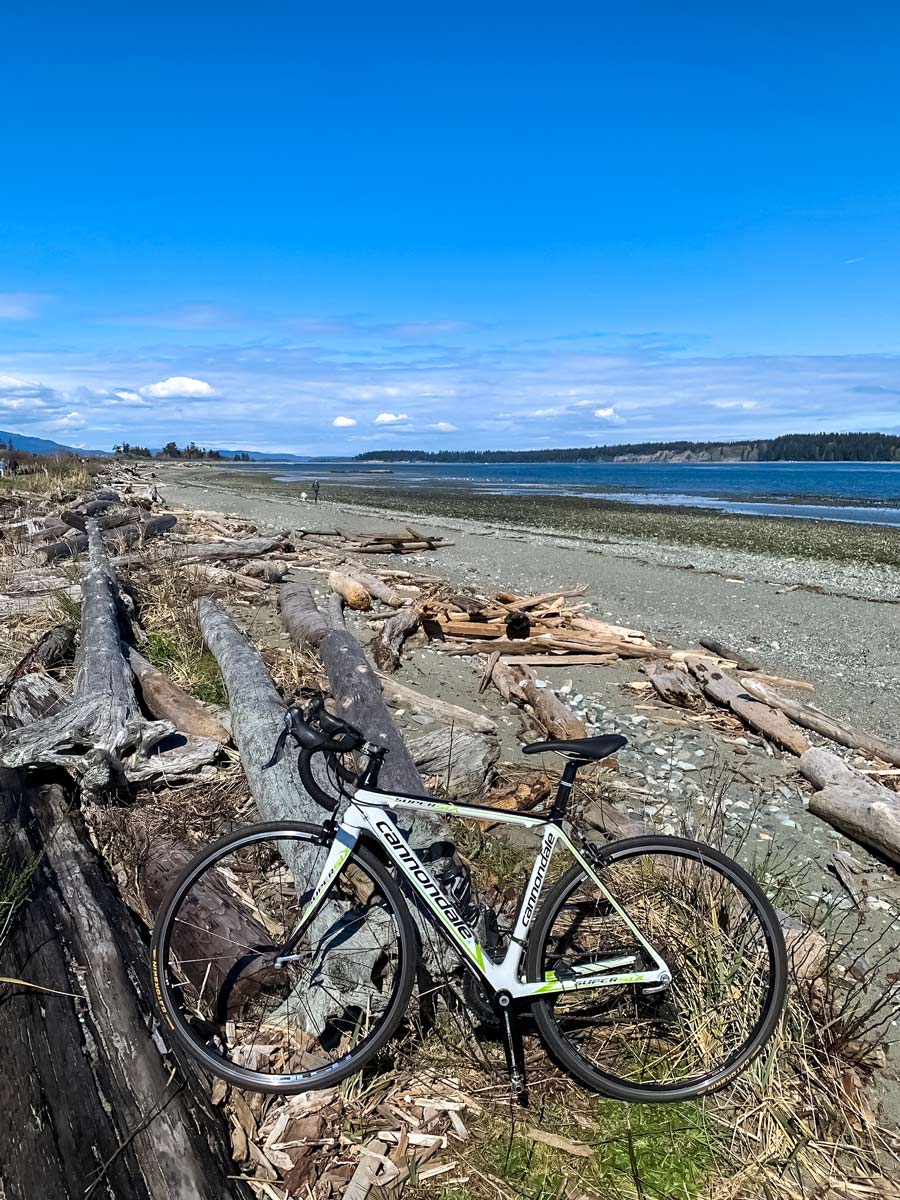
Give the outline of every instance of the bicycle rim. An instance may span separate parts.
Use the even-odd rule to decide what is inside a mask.
[[[678,838],[648,837],[617,843],[600,851],[596,873],[610,893],[669,966],[673,980],[665,990],[651,995],[640,985],[625,985],[588,991],[567,991],[534,1003],[534,1016],[547,1046],[560,1063],[588,1086],[615,1099],[643,1102],[680,1101],[722,1088],[761,1051],[777,1026],[786,992],[787,966],[783,938],[774,910],[753,879],[737,864],[711,848]],[[603,893],[581,868],[575,867],[557,884],[537,918],[528,953],[528,979],[543,979],[550,970],[562,978],[601,958],[633,956],[627,971],[651,970],[654,963]]]
[[[319,827],[278,823],[250,827],[211,846],[182,872],[163,901],[153,935],[152,963],[156,1001],[167,1032],[207,1069],[241,1088],[284,1093],[333,1084],[363,1068],[385,1047],[402,1021],[413,986],[415,963],[413,927],[404,900],[385,866],[359,845],[325,895],[321,908],[284,963],[279,960],[317,883],[327,849]]]

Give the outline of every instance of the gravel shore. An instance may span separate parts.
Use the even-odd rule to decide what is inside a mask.
[[[365,504],[325,501],[316,506],[299,498],[300,490],[263,478],[206,467],[162,467],[160,485],[170,503],[239,513],[265,525],[283,528],[371,527],[379,511],[393,523],[404,517],[433,533],[441,533],[456,543],[434,555],[417,556],[402,563],[480,589],[538,592],[585,584],[598,614],[645,630],[651,635],[685,647],[707,634],[759,658],[769,672],[810,680],[817,686],[818,703],[829,712],[887,737],[898,736],[897,700],[900,678],[900,569],[881,564],[732,550],[648,539],[600,538],[565,528],[555,530],[497,520],[498,506],[492,503],[484,521],[423,515],[429,496],[392,495],[390,507],[376,507],[369,492]]]

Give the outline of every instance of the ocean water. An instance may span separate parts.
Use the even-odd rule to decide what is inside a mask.
[[[436,488],[500,495],[549,495],[618,500],[638,504],[686,505],[744,513],[900,525],[900,463],[749,463],[745,464],[527,463],[505,464],[366,464],[330,461],[293,464],[242,464],[241,469],[271,472],[280,482],[320,481],[325,490],[329,483],[351,486],[412,490]]]

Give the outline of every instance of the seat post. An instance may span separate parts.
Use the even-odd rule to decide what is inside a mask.
[[[554,819],[559,819],[565,816],[566,811],[571,795],[571,791],[579,768],[582,764],[583,760],[569,758],[566,762],[558,788],[556,796],[551,807],[550,814]]]

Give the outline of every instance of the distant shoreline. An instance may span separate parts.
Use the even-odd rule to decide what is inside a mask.
[[[322,500],[389,513],[396,512],[446,519],[473,521],[492,527],[514,528],[537,534],[543,531],[593,542],[655,542],[728,552],[770,554],[781,558],[860,563],[875,570],[885,567],[900,567],[900,529],[881,524],[735,514],[701,506],[638,504],[616,499],[599,500],[567,495],[499,495],[456,488],[345,485],[333,477],[320,480]],[[198,473],[193,478],[210,478],[214,466],[216,484],[244,495],[297,500],[309,489],[309,480],[278,481],[269,464],[228,468],[228,464],[184,464]]]

